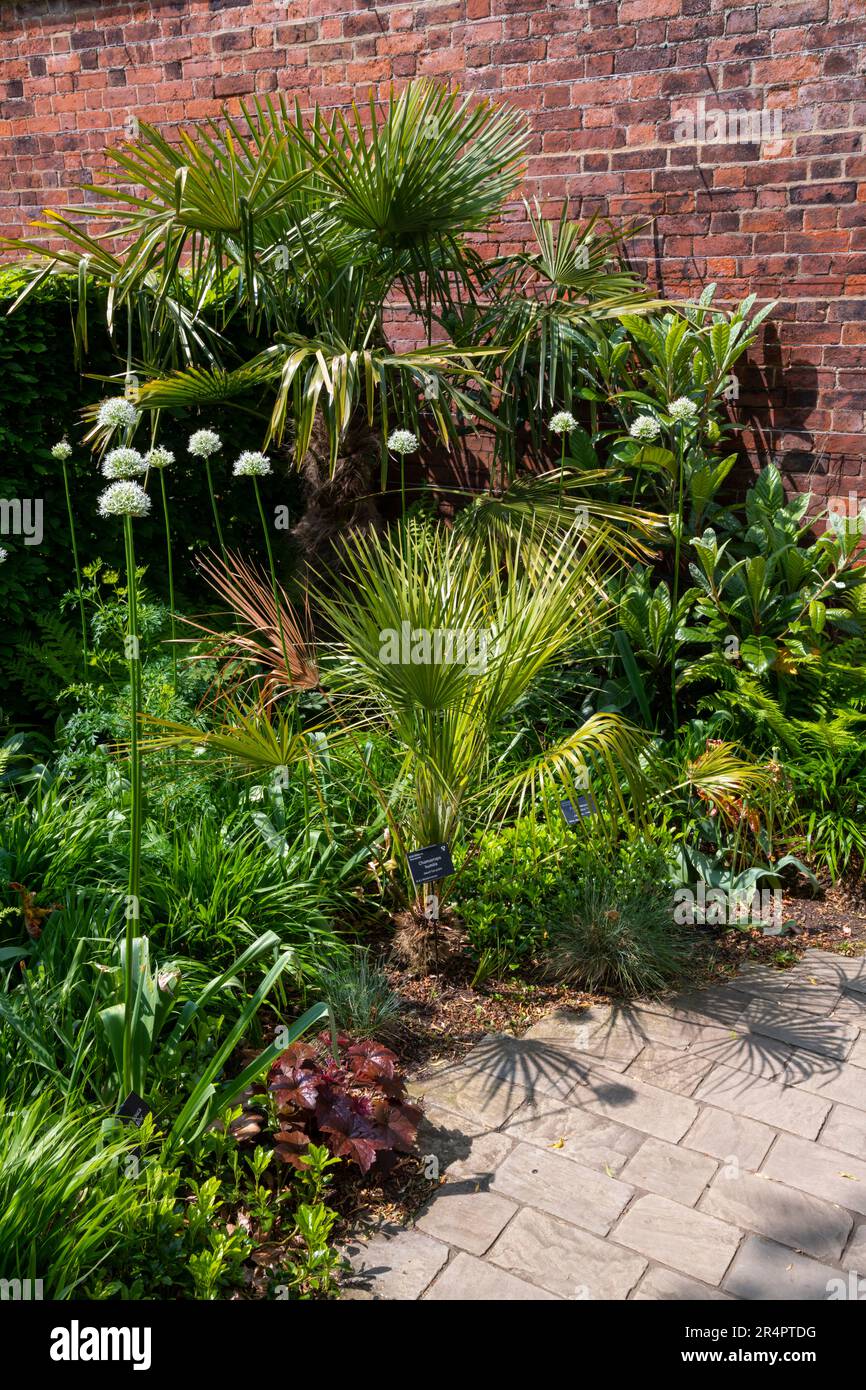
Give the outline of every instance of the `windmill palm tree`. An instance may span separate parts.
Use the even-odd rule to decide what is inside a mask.
[[[53,271],[75,272],[80,289],[75,344],[83,352],[87,338],[86,283],[92,280],[105,289],[108,326],[126,345],[126,373],[141,381],[137,404],[144,411],[211,405],[231,400],[265,418],[263,446],[289,444],[308,485],[308,509],[295,533],[309,551],[319,551],[337,532],[371,520],[376,487],[385,488],[388,430],[396,425],[417,430],[423,416],[449,445],[467,419],[512,430],[517,401],[541,354],[552,400],[574,386],[573,354],[588,349],[587,325],[611,313],[636,312],[646,298],[634,276],[610,268],[618,237],[569,222],[565,208],[557,228],[531,213],[537,250],[487,263],[472,244],[472,235],[487,230],[520,183],[526,146],[525,118],[510,107],[466,100],[444,86],[420,79],[378,106],[304,118],[298,106],[269,97],[241,107],[242,117],[205,122],[171,143],[152,126],[141,124],[138,141],[108,151],[111,173],[91,186],[87,208],[48,212],[37,226],[62,244],[50,252],[36,239],[13,243],[37,257],[32,284]],[[400,304],[412,315],[418,347],[396,347],[388,315]]]

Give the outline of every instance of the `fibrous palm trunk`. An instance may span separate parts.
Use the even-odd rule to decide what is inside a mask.
[[[352,531],[382,525],[377,501],[378,472],[381,456],[381,442],[364,418],[351,424],[344,438],[341,450],[332,471],[327,431],[320,417],[314,423],[310,444],[300,469],[305,484],[306,504],[304,515],[292,531],[302,569],[322,571],[332,565],[336,543]]]

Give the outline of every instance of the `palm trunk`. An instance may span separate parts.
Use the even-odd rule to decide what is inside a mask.
[[[381,446],[379,438],[364,419],[350,426],[332,472],[330,462],[327,431],[321,418],[316,417],[309,448],[301,464],[301,473],[305,483],[306,507],[303,517],[293,529],[292,536],[297,546],[302,569],[320,570],[333,564],[335,547],[340,538],[353,530],[362,530],[382,524],[377,500]]]

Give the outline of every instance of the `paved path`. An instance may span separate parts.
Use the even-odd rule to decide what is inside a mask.
[[[866,1296],[866,961],[810,949],[796,968],[783,972],[748,963],[732,984],[662,1002],[550,1015],[520,1039],[492,1034],[460,1063],[443,1067],[415,1089],[427,1103],[421,1150],[434,1156],[446,1178],[411,1228],[380,1232],[349,1250],[353,1268],[344,1297],[410,1300],[686,1299],[809,1300]]]

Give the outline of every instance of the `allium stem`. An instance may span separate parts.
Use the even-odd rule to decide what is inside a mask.
[[[170,607],[170,619],[172,650],[173,690],[177,692],[177,658],[176,635],[175,602],[173,578],[173,568],[171,538],[166,483],[165,485],[165,470],[161,467],[159,471],[163,509],[166,543],[167,571]]]
[[[75,570],[82,632],[83,658],[86,667],[88,649],[87,642],[87,629],[83,594],[82,579],[79,560],[76,535],[66,460],[62,460],[62,466],[70,533],[71,545]]]
[[[266,518],[263,506],[257,477],[253,474],[252,479],[267,551],[274,603],[275,603],[278,627],[286,673],[289,680],[291,668],[289,662],[283,626],[280,601],[271,542]]]
[[[671,614],[673,626],[671,668],[671,703],[674,735],[676,735],[678,720],[678,708],[676,684],[676,652],[677,608],[678,604],[681,545],[681,536],[683,523],[684,501],[683,495],[684,485],[684,444],[682,427],[677,428],[678,477],[677,516],[677,530],[675,538],[675,550]]]
[[[138,719],[141,701],[141,692],[137,584],[131,515],[123,516],[127,577],[127,651],[130,681],[130,784],[131,800],[128,896],[125,940],[124,985],[123,1084],[127,1094],[132,1090],[133,1068],[133,1017],[134,1011],[133,948],[139,916],[142,806],[141,756],[139,742]]]
[[[227,559],[226,550],[219,518],[214,490],[210,460],[206,455],[204,460],[209,492],[212,508],[220,549],[224,563]]]

